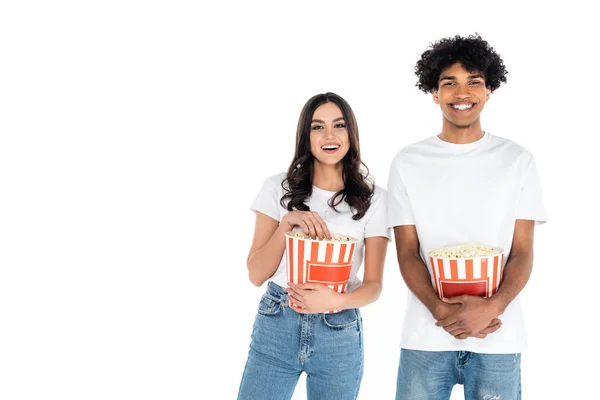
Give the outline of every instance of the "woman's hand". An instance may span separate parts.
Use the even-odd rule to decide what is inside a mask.
[[[299,226],[304,232],[312,238],[317,238],[322,239],[331,237],[330,233],[325,223],[317,212],[307,211],[292,211],[283,216],[281,223],[288,223],[291,231],[295,226]]]
[[[288,294],[288,299],[297,305],[297,307],[290,307],[300,313],[306,314],[323,313],[332,310],[342,309],[342,302],[343,294],[334,291],[325,285],[314,283],[295,284],[289,281],[287,290]]]

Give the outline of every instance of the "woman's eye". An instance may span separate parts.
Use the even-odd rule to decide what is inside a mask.
[[[316,126],[312,126],[311,129],[314,130],[318,130],[323,128],[323,127],[319,125],[314,125]]]
[[[337,124],[336,123],[335,128],[341,128],[339,129],[344,128],[345,128],[345,124],[339,123],[341,124]]]

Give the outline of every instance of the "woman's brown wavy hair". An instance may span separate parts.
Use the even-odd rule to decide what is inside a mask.
[[[334,93],[329,92],[324,94],[318,94],[307,101],[303,108],[299,118],[296,135],[296,146],[294,158],[289,167],[286,177],[282,183],[284,194],[280,201],[281,205],[289,211],[297,210],[304,211],[310,210],[305,201],[312,195],[312,185],[314,170],[314,157],[311,152],[310,141],[311,124],[315,110],[322,104],[331,102],[337,105],[342,112],[349,138],[349,150],[342,160],[343,166],[342,176],[344,184],[344,188],[336,193],[329,201],[329,206],[338,211],[336,207],[343,201],[350,205],[355,212],[352,218],[357,221],[364,216],[370,206],[374,191],[374,183],[370,181],[368,168],[361,160],[360,155],[359,134],[355,116],[349,104],[341,97]]]

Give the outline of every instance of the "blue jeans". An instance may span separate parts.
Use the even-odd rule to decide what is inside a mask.
[[[267,290],[259,303],[258,310],[254,325],[248,358],[239,389],[238,400],[290,400],[301,373],[306,372],[307,395],[309,400],[356,399],[363,373],[363,351],[362,320],[358,309],[348,309],[334,314],[299,314],[287,306],[287,296],[285,290],[270,281]]]
[[[483,354],[464,351],[445,351],[439,352],[402,349],[397,381],[396,400],[448,400],[455,384],[464,384],[464,400],[521,400],[520,367],[521,354]]]

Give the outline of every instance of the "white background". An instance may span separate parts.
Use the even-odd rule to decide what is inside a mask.
[[[402,146],[440,132],[440,109],[415,87],[414,64],[430,42],[443,37],[478,32],[502,55],[508,70],[508,83],[493,94],[481,117],[484,129],[522,144],[537,157],[550,222],[536,231],[534,272],[522,296],[529,330],[529,349],[522,358],[524,399],[580,399],[597,392],[596,293],[600,277],[593,249],[598,247],[598,138],[598,25],[593,12],[578,1],[532,5],[527,2],[424,2],[424,6],[369,2],[223,2],[208,7],[195,1],[3,2],[0,8],[0,399],[235,399],[245,363],[256,306],[264,288],[254,288],[247,278],[245,262],[255,222],[248,208],[266,177],[286,169],[293,154],[296,122],[304,102],[314,94],[332,90],[347,99],[355,111],[359,125],[363,158],[378,183],[385,187],[390,160]],[[364,308],[366,366],[359,399],[393,399],[406,294],[391,245],[386,262],[384,289],[379,301]],[[300,380],[294,399],[305,399],[304,378]],[[457,385],[452,398],[463,398]]]

